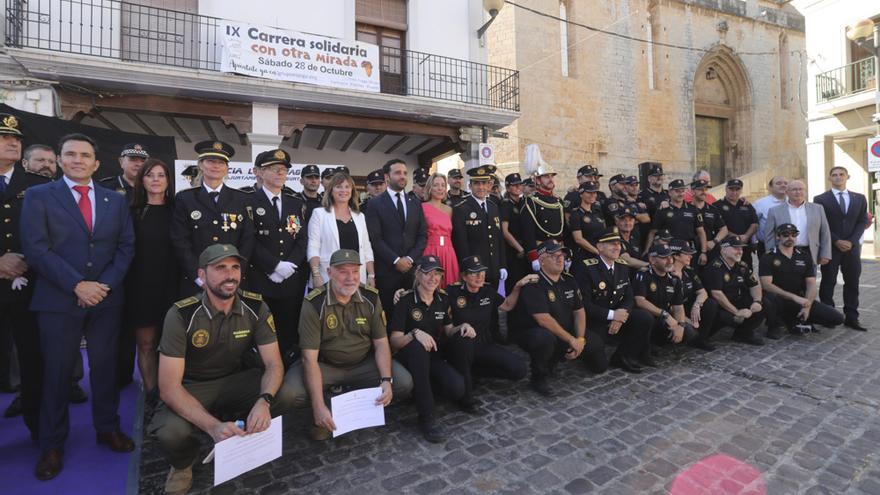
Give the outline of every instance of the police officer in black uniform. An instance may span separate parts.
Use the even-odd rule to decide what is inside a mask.
[[[578,191],[580,195],[578,206],[571,211],[569,218],[569,227],[572,237],[573,262],[576,263],[590,257],[598,256],[596,245],[598,239],[606,229],[605,217],[597,201],[598,185],[591,182],[584,182],[579,186]]]
[[[28,188],[50,182],[49,178],[26,172],[19,162],[21,158],[23,136],[18,119],[13,115],[0,112],[0,335],[12,334],[18,355],[19,366],[21,413],[33,440],[38,438],[39,418],[43,370],[36,314],[28,310],[36,275],[30,270],[23,256],[20,241],[21,214],[24,197]]]
[[[636,226],[636,214],[630,206],[617,211],[615,215],[615,225],[621,238],[621,252],[620,256],[628,265],[633,276],[637,270],[646,269],[648,265],[647,261],[642,259],[641,244],[641,238],[640,233]]]
[[[701,215],[696,208],[684,201],[684,195],[686,188],[683,180],[677,179],[669,183],[668,197],[668,206],[657,209],[653,217],[652,229],[649,233],[646,245],[646,251],[650,249],[659,230],[668,229],[672,238],[695,243],[700,246],[706,246],[706,236],[703,228]],[[705,253],[701,253],[702,264],[706,263]]]
[[[535,191],[535,183],[533,177],[528,177],[523,180],[523,195],[527,197],[532,195]]]
[[[329,167],[323,170],[320,174],[321,181],[321,185],[326,193],[331,177],[337,172],[337,168]]]
[[[765,319],[765,308],[762,299],[762,290],[749,264],[742,261],[743,249],[746,245],[738,236],[730,235],[721,240],[719,255],[703,269],[702,277],[705,288],[720,306],[715,323],[717,328],[729,326],[734,328],[733,340],[757,346],[764,344],[763,339],[754,332]]]
[[[723,215],[716,205],[709,204],[706,200],[706,196],[709,184],[706,180],[697,180],[692,182],[690,187],[693,194],[691,205],[701,214],[707,245],[702,251],[707,253],[708,258],[713,258],[718,252],[717,246],[720,240],[727,236],[728,232],[726,226]]]
[[[497,206],[499,206],[502,199],[500,188],[500,181],[496,175],[492,175],[492,183],[489,195],[488,200],[493,203]]]
[[[648,349],[652,316],[642,310],[635,308],[629,266],[620,256],[621,248],[620,237],[616,230],[612,228],[607,230],[598,240],[599,257],[587,259],[572,266],[572,273],[581,291],[585,296],[590,335],[588,365],[596,372],[604,372],[609,365],[604,349],[606,340],[618,340],[619,344],[609,364],[634,373],[641,373],[642,367],[637,361]]]
[[[224,185],[223,180],[227,173],[229,160],[234,154],[234,148],[227,143],[209,140],[196,143],[195,150],[198,155],[198,165],[203,177],[202,186],[177,192],[170,234],[182,271],[180,295],[184,296],[196,294],[204,283],[197,276],[199,254],[207,247],[213,244],[233,244],[244,258],[251,258],[254,242],[254,228],[248,204],[250,194]]]
[[[570,251],[556,240],[550,239],[541,244],[538,250],[539,269],[537,282],[524,285],[516,308],[516,317],[507,319],[512,331],[511,336],[530,356],[531,387],[542,396],[552,396],[552,391],[546,379],[555,372],[556,365],[564,358],[570,360],[578,358],[585,349],[587,342],[584,303],[577,285],[572,277],[563,270]]]
[[[526,261],[525,250],[521,242],[521,212],[524,202],[524,183],[519,173],[510,173],[505,178],[506,191],[499,207],[499,216],[501,223],[501,229],[504,240],[505,258],[509,277],[505,280],[505,293],[509,294],[516,282],[531,271]]]
[[[296,193],[304,203],[306,207],[306,222],[307,224],[314,209],[321,206],[323,195],[319,190],[321,183],[321,173],[317,165],[310,164],[303,167],[301,171],[300,182],[304,189],[300,192]]]
[[[306,271],[307,227],[305,219],[305,205],[299,197],[282,189],[288,171],[291,167],[290,155],[280,148],[259,153],[255,161],[255,169],[262,179],[262,186],[248,197],[248,205],[253,215],[255,238],[253,254],[249,260],[250,285],[253,291],[261,294],[273,314],[282,358],[288,366],[299,353],[297,328],[305,289],[305,282],[299,271]]]
[[[554,195],[556,173],[547,163],[542,163],[533,175],[536,188],[534,194],[526,197],[521,212],[522,243],[533,271],[537,272],[539,268],[537,257],[537,248],[543,243],[551,239],[563,243],[566,236],[565,209],[562,200]]]
[[[774,339],[781,337],[783,328],[787,327],[792,334],[803,334],[807,330],[817,331],[811,324],[816,324],[833,327],[844,323],[844,315],[832,307],[816,300],[817,295],[816,270],[811,254],[807,248],[797,247],[795,243],[799,232],[796,226],[790,223],[783,223],[776,228],[776,248],[764,254],[759,263],[759,276],[765,295],[768,328],[767,337]]]
[[[120,153],[119,159],[119,164],[122,170],[121,174],[114,176],[106,177],[98,181],[100,185],[124,195],[130,200],[131,196],[138,173],[145,162],[150,156],[146,149],[140,144],[136,143],[131,143],[125,145]]]
[[[496,287],[484,282],[488,268],[477,255],[462,258],[460,269],[462,281],[448,285],[446,290],[449,298],[453,325],[471,324],[476,333],[473,346],[458,354],[450,354],[448,358],[455,368],[461,372],[465,379],[465,399],[468,409],[473,409],[475,405],[472,394],[473,386],[473,375],[497,377],[515,381],[525,377],[527,372],[525,360],[496,343],[494,336],[498,334],[498,311],[510,311],[516,306],[522,287],[527,284],[537,282],[539,276],[530,274],[517,281],[506,298],[502,297]]]
[[[725,197],[715,202],[715,206],[720,209],[729,234],[738,236],[745,245],[743,251],[743,260],[752,265],[750,239],[757,229],[758,225],[757,213],[753,206],[740,197],[743,184],[738,178],[727,181]]]
[[[628,208],[633,212],[637,225],[646,224],[650,222],[650,218],[645,208],[629,198],[626,191],[628,178],[623,174],[616,174],[609,179],[609,186],[610,196],[602,202],[602,210],[605,216],[606,224],[612,225],[617,212],[623,208]]]
[[[658,347],[670,342],[677,344],[688,343],[696,337],[696,331],[687,320],[685,312],[681,279],[673,276],[669,271],[673,266],[672,252],[667,245],[654,244],[649,251],[649,269],[638,273],[633,284],[636,307],[648,312],[653,318],[651,329],[651,341],[653,346]],[[645,352],[641,357],[642,364],[655,365],[649,352]]]
[[[449,185],[449,190],[447,196],[446,204],[453,208],[456,205],[471,194],[462,189],[463,181],[463,176],[460,169],[455,169],[451,169],[447,175],[447,181]]]
[[[386,183],[385,182],[384,173],[381,168],[371,172],[367,175],[366,182],[368,196],[360,203],[359,208],[362,213],[365,213],[369,200],[374,197],[378,196],[385,192]]]
[[[460,259],[477,254],[489,268],[486,282],[497,287],[498,281],[507,279],[506,259],[498,207],[488,200],[489,187],[496,170],[495,165],[485,165],[468,170],[472,193],[454,206],[452,211],[453,243],[456,255]]]
[[[597,168],[591,165],[584,165],[578,169],[577,173],[578,187],[568,192],[563,199],[563,203],[567,211],[572,211],[580,205],[581,201],[579,187],[586,183],[591,183],[597,185],[597,206],[601,207],[606,197],[604,193],[599,190],[599,178],[603,176],[599,172]]]
[[[424,168],[418,167],[413,171],[412,182],[412,189],[406,194],[419,201],[424,202],[424,189],[430,174]],[[382,172],[381,168],[379,172]],[[382,176],[384,178],[384,172]]]
[[[708,293],[703,286],[701,279],[691,264],[696,250],[689,242],[674,239],[668,244],[674,258],[670,273],[681,280],[682,295],[685,312],[690,323],[697,328],[697,336],[689,343],[694,347],[708,351],[716,350],[709,340],[717,329],[714,324],[718,309],[718,305],[716,301],[710,298]]]
[[[657,163],[653,163],[648,168],[647,172],[648,182],[648,186],[639,193],[638,197],[638,201],[645,204],[651,218],[654,218],[657,209],[659,208],[669,199],[667,191],[663,189],[663,182],[665,175],[661,164]]]

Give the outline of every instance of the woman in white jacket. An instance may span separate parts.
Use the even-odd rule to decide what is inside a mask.
[[[309,222],[307,255],[311,271],[311,287],[319,287],[325,283],[330,258],[332,253],[340,249],[351,249],[359,252],[361,265],[361,281],[371,286],[375,286],[375,273],[373,267],[374,256],[370,242],[364,214],[359,211],[358,204],[354,197],[355,185],[353,179],[346,173],[336,173],[332,177],[324,193],[322,208],[315,208]]]

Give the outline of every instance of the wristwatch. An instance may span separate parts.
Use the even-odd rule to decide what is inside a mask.
[[[386,382],[390,384],[393,384],[393,377],[381,377],[380,380],[380,385]]]
[[[268,393],[264,393],[259,396],[258,399],[262,399],[265,400],[268,405],[273,405],[275,398],[272,394]]]

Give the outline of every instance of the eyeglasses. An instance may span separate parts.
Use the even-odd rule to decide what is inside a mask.
[[[793,232],[785,232],[778,234],[778,235],[783,238],[797,238],[798,234],[799,233]]]

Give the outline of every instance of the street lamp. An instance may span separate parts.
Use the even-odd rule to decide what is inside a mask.
[[[489,13],[490,19],[482,26],[477,31],[478,38],[482,43],[485,32],[495,19],[501,9],[504,5],[504,0],[483,0],[483,9]]]
[[[873,37],[874,72],[875,90],[875,112],[872,119],[877,128],[876,130],[877,136],[880,136],[880,24],[871,19],[863,19],[846,28],[846,37],[852,41],[861,44]]]

